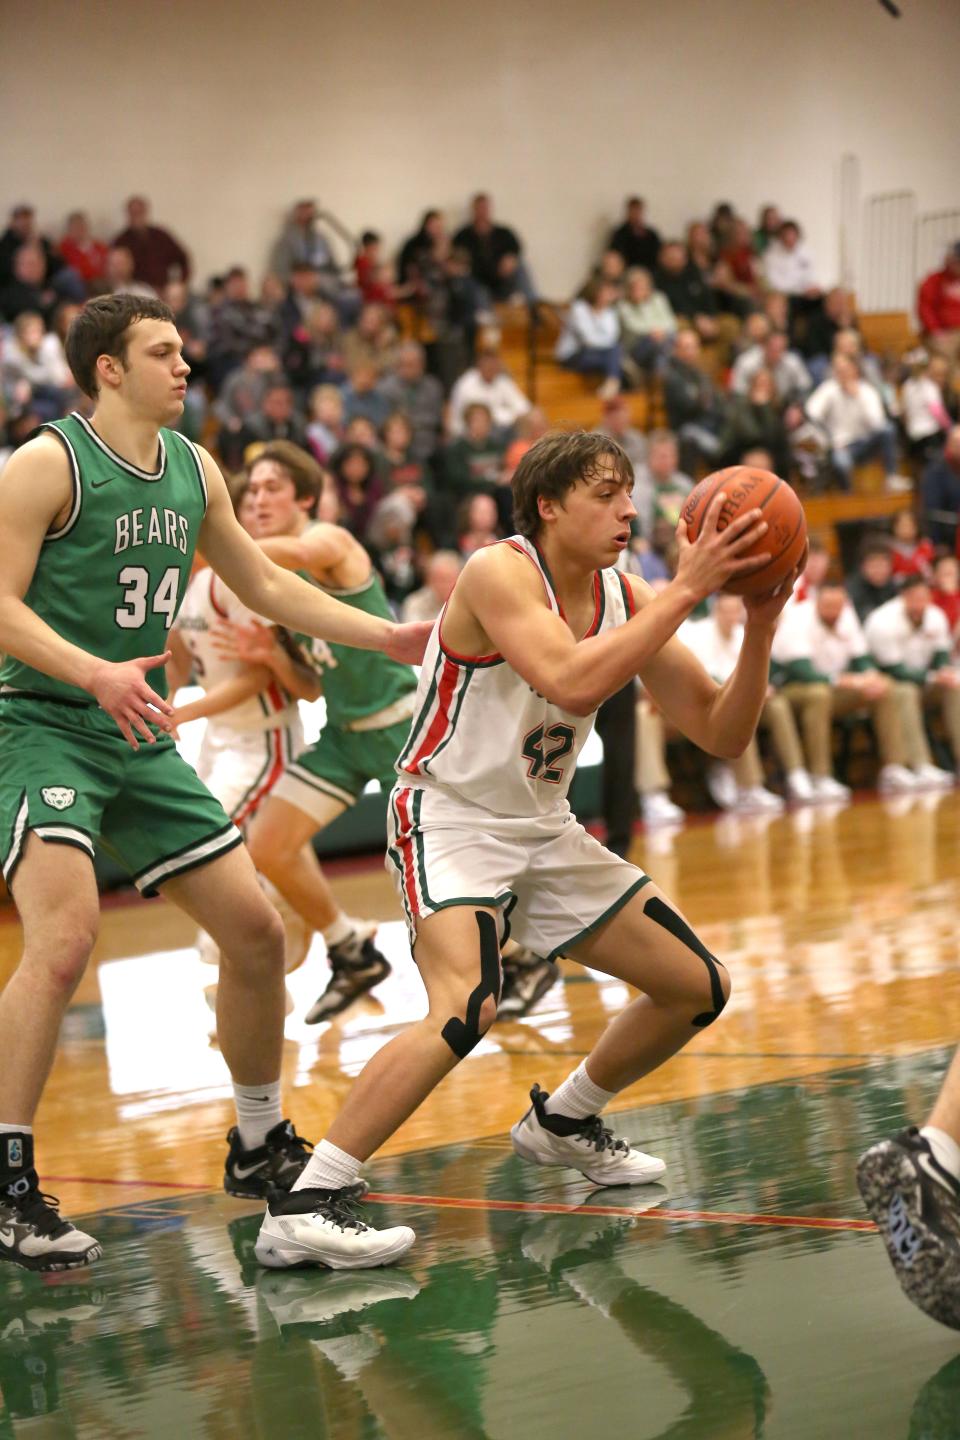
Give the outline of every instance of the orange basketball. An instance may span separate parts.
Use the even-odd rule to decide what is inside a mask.
[[[806,519],[798,497],[790,485],[772,472],[745,466],[733,466],[709,475],[696,486],[687,499],[682,511],[689,539],[695,541],[713,497],[722,490],[726,496],[717,526],[721,530],[745,512],[758,507],[769,529],[741,558],[767,553],[772,557],[763,568],[733,579],[724,589],[729,593],[753,597],[771,591],[794,569],[803,554],[807,536]]]

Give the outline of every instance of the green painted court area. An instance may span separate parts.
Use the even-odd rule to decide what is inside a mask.
[[[419,1241],[405,1268],[358,1272],[265,1272],[251,1260],[259,1216],[221,1195],[188,1193],[87,1218],[107,1252],[95,1270],[40,1278],[6,1268],[0,1278],[0,1437],[223,1437],[427,1440],[431,1437],[628,1437],[633,1440],[835,1437],[839,1440],[943,1440],[960,1436],[960,1336],[925,1319],[904,1300],[856,1195],[851,1173],[859,1149],[925,1109],[949,1055],[932,1050],[806,1079],[623,1113],[617,1129],[669,1161],[669,1187],[591,1192],[557,1172],[532,1170],[498,1140],[443,1147],[370,1166],[376,1219],[413,1224]]]

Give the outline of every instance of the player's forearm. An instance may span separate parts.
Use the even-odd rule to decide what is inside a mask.
[[[234,708],[246,700],[268,688],[272,678],[270,669],[265,666],[251,666],[244,672],[213,687],[197,700],[176,708],[175,721],[179,725],[201,718],[211,718]]]
[[[305,665],[299,663],[279,645],[275,645],[267,663],[273,676],[283,689],[295,699],[311,702],[319,698],[322,688],[313,672]]]
[[[51,677],[90,691],[97,667],[103,662],[93,655],[61,637],[21,600],[11,595],[0,600],[0,652],[8,654]]]
[[[743,643],[736,667],[728,679],[718,690],[711,705],[704,747],[710,753],[725,759],[735,759],[743,754],[755,733],[768,691],[771,649],[775,630],[775,625],[748,625],[745,630]]]
[[[678,582],[673,582],[624,625],[577,643],[557,684],[558,703],[578,714],[590,714],[604,701],[636,677],[639,672],[673,636],[681,624],[695,609],[700,597]]]
[[[385,650],[394,627],[393,622],[346,605],[292,573],[269,563],[241,589],[238,584],[233,586],[241,601],[257,614],[292,631],[300,631],[321,639],[365,650]]]

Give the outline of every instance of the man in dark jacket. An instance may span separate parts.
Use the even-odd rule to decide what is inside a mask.
[[[631,197],[626,203],[626,216],[623,222],[611,232],[607,247],[622,255],[627,268],[641,267],[652,271],[657,264],[661,245],[660,234],[645,223],[645,202],[638,197]]]

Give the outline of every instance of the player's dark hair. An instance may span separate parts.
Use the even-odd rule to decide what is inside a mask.
[[[125,369],[130,327],[141,319],[153,319],[174,322],[174,314],[168,305],[158,299],[129,293],[96,297],[88,301],[70,325],[65,342],[66,358],[77,385],[89,398],[97,398],[99,387],[96,374],[97,358],[103,354],[119,360]]]
[[[632,463],[623,448],[612,438],[603,434],[578,430],[570,432],[550,432],[535,442],[522,458],[513,476],[514,524],[519,534],[532,538],[539,533],[542,524],[538,504],[539,497],[561,500],[579,482],[597,478],[603,461],[612,462],[617,484],[633,484],[634,475]]]
[[[289,441],[275,440],[258,451],[247,470],[248,483],[256,466],[265,461],[273,461],[285,471],[294,485],[297,500],[308,499],[312,501],[308,514],[314,516],[323,486],[323,471],[317,461],[306,451]]]

